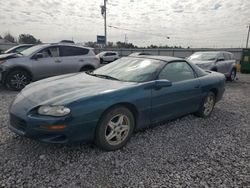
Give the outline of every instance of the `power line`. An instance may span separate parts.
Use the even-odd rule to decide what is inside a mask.
[[[146,32],[135,30],[124,28],[119,27],[110,25],[107,26],[114,29],[129,31],[132,32],[142,33],[148,35],[156,36],[166,38],[166,39],[170,39],[170,37],[168,36],[163,35],[159,34],[157,34]]]

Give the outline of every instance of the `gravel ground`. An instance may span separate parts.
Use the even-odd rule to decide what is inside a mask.
[[[0,87],[0,187],[250,187],[250,75],[239,75],[239,80],[232,83],[227,83],[226,90],[223,100],[217,104],[211,117],[207,119],[198,118],[192,115],[187,116],[157,127],[135,134],[126,147],[121,150],[113,152],[104,152],[91,145],[82,144],[62,145],[50,145],[17,136],[12,133],[6,128],[8,121],[8,115],[7,110],[11,100],[15,97],[16,93],[7,91]]]

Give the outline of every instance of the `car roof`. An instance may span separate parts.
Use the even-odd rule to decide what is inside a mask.
[[[93,50],[93,48],[89,47],[87,47],[75,44],[67,43],[45,43],[41,44],[38,44],[43,47],[56,46],[65,46],[76,47],[85,48],[91,50]]]
[[[225,51],[198,51],[194,53],[210,53],[208,52],[217,53],[228,53],[233,54],[231,52]]]
[[[101,51],[103,52],[99,52],[102,53],[119,53],[115,51]]]
[[[127,57],[134,58],[142,58],[151,59],[165,61],[165,62],[176,61],[180,60],[183,61],[184,59],[176,57],[166,56],[161,56],[147,55],[142,55],[138,56],[129,56]]]
[[[30,46],[34,46],[36,44],[20,44],[16,46],[15,47]]]

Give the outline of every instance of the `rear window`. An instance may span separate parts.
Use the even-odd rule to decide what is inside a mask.
[[[236,59],[235,58],[234,54],[229,54],[232,60]]]
[[[60,47],[60,53],[61,51],[60,55],[63,56],[76,56],[85,55],[89,53],[89,49],[77,47],[67,46],[64,46]]]
[[[110,52],[109,52],[104,55],[106,56],[112,56],[116,55],[116,53]]]

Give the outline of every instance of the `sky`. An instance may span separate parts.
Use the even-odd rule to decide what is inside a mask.
[[[250,22],[250,0],[108,0],[107,5],[107,25],[118,27],[119,29],[108,27],[108,41],[114,42],[119,41],[125,42],[125,34],[127,37],[127,42],[140,46],[146,46],[151,44],[160,45],[191,47],[244,47],[246,43],[247,33],[247,26]],[[96,41],[96,35],[104,35],[104,23],[100,7],[103,3],[103,0],[10,0],[6,1],[0,0],[0,35],[9,32],[16,37],[20,34],[25,33],[31,34],[44,42],[57,42],[64,39],[72,39],[76,42]]]

